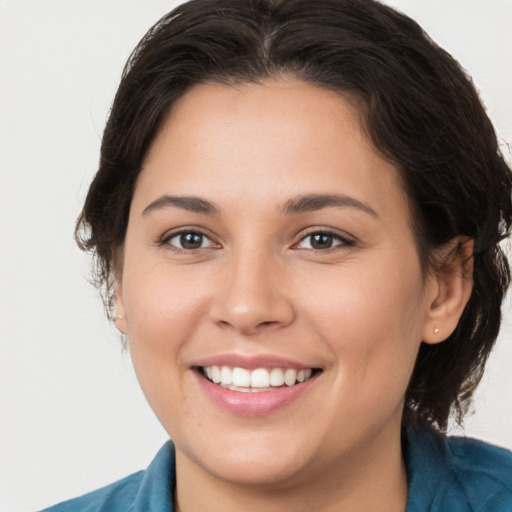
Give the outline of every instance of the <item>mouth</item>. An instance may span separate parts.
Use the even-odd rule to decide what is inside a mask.
[[[210,382],[224,388],[234,391],[245,393],[259,393],[272,391],[281,388],[288,388],[304,383],[322,371],[320,368],[281,368],[281,367],[249,369],[241,367],[210,365],[212,366],[200,366],[195,368],[201,376]]]

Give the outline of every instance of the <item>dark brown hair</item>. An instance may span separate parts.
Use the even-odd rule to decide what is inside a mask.
[[[451,411],[460,420],[484,370],[484,365],[499,333],[501,303],[509,281],[509,266],[498,242],[508,235],[512,221],[511,172],[500,153],[494,131],[472,83],[455,60],[430,40],[418,24],[404,15],[374,0],[193,0],[177,7],[151,28],[128,59],[103,137],[100,164],[77,224],[77,239],[81,247],[96,254],[96,283],[102,288],[108,310],[113,306],[112,256],[123,244],[134,187],[144,159],[167,112],[192,85],[212,81],[232,85],[288,75],[359,100],[365,131],[377,150],[396,165],[400,171],[414,209],[419,254],[428,269],[434,250],[460,234],[474,240],[474,289],[455,332],[443,343],[432,345],[422,344],[406,397],[404,425],[409,426],[421,419],[444,431]]]

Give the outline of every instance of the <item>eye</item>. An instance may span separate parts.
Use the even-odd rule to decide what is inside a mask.
[[[355,242],[338,234],[324,231],[317,231],[308,234],[300,240],[296,247],[301,249],[318,250],[327,250],[337,246],[353,246]]]
[[[176,233],[164,239],[162,243],[170,245],[175,248],[185,251],[191,251],[205,248],[214,247],[217,245],[203,233],[195,231],[181,231],[183,232]]]

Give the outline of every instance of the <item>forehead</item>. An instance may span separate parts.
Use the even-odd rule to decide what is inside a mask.
[[[244,84],[233,86],[211,83],[196,85],[174,104],[152,146],[146,162],[154,157],[155,153],[163,152],[171,140],[189,149],[196,148],[198,157],[208,151],[211,155],[228,156],[234,162],[237,156],[237,147],[244,151],[246,161],[257,153],[258,158],[265,156],[274,161],[288,149],[303,153],[310,152],[315,147],[325,146],[342,135],[350,134],[361,145],[371,146],[362,135],[360,128],[359,112],[353,103],[333,92],[292,78],[284,80],[267,80],[259,84]]]
[[[143,194],[147,202],[157,193],[198,195],[235,201],[242,195],[247,199],[250,195],[268,198],[270,193],[277,200],[286,200],[286,195],[338,192],[369,200],[378,207],[385,207],[390,198],[407,209],[407,202],[398,170],[377,152],[362,130],[360,112],[355,102],[337,93],[293,79],[280,80],[267,80],[262,83],[233,86],[211,83],[194,86],[175,104],[165,120],[147,155],[136,191],[136,196]]]

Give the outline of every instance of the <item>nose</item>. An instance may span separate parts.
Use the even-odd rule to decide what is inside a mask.
[[[252,252],[248,254],[233,256],[229,259],[219,277],[220,284],[210,309],[210,319],[221,327],[234,329],[240,334],[249,336],[288,325],[294,320],[295,314],[294,308],[286,281],[286,274],[282,265],[270,256]]]

